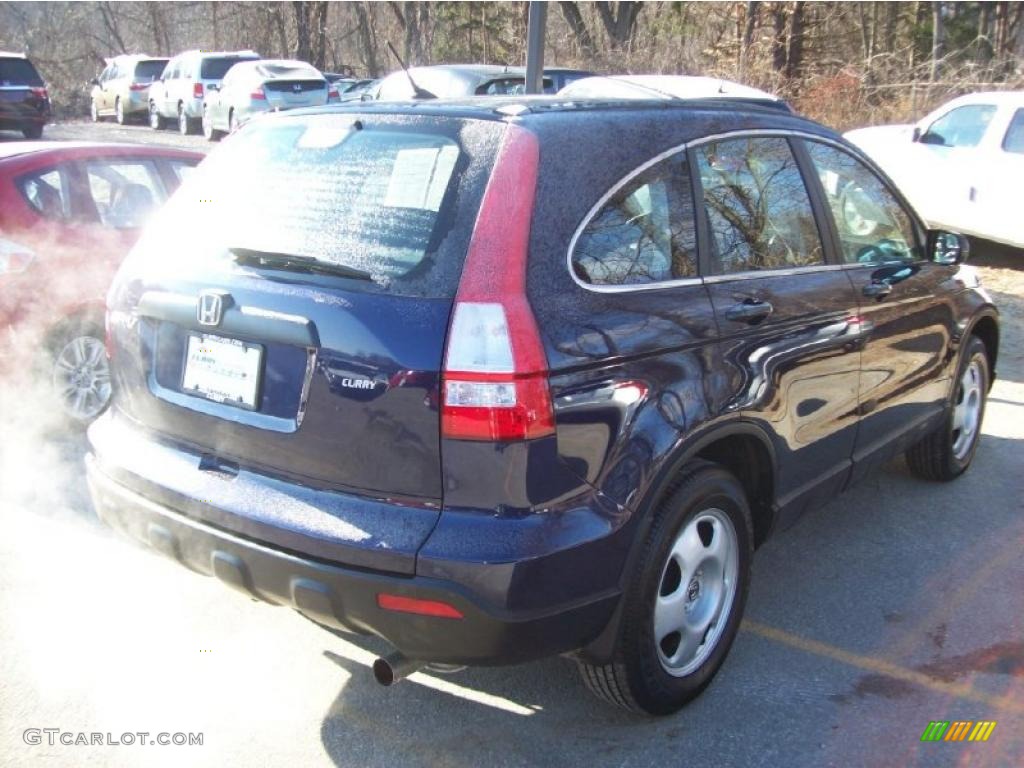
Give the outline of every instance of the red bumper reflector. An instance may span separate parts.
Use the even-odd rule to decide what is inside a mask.
[[[463,619],[463,613],[453,606],[443,602],[431,600],[425,600],[378,592],[377,601],[379,607],[385,610],[454,619]]]

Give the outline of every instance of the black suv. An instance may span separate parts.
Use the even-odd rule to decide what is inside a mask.
[[[50,118],[51,110],[47,88],[31,61],[25,55],[0,51],[0,130],[19,130],[27,139],[38,139],[42,136],[43,128]]]
[[[108,333],[114,383],[113,407],[90,429],[89,481],[101,518],[187,565],[253,596],[293,607],[322,624],[384,637],[397,651],[374,668],[387,684],[419,666],[505,665],[553,654],[572,654],[592,690],[612,703],[653,713],[670,713],[700,692],[720,667],[737,632],[748,590],[752,552],[764,539],[901,452],[921,477],[949,481],[968,468],[975,451],[998,348],[998,313],[968,266],[963,237],[927,230],[897,190],[858,150],[824,127],[780,110],[732,100],[580,103],[540,98],[366,105],[301,111],[257,121],[209,156],[162,211],[125,262],[108,297]],[[199,237],[183,252],[176,234],[184,222]]]

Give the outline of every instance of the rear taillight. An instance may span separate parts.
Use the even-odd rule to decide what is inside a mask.
[[[200,82],[195,82],[193,88],[193,97],[199,99],[203,98],[204,94],[204,85]]]
[[[554,416],[548,384],[548,370],[539,332],[525,292],[527,256],[540,150],[535,134],[517,126],[508,126],[482,201],[468,251],[449,330],[443,376],[442,407],[442,436],[453,439],[507,441],[540,438],[554,433]]]
[[[0,237],[0,275],[24,272],[35,257],[34,251],[26,246],[10,240]]]
[[[256,100],[266,100],[266,95],[262,87],[258,87],[250,93],[250,98]]]
[[[336,87],[331,86],[328,90],[328,99],[335,98],[339,98],[339,92]]]
[[[41,99],[48,99],[48,90],[44,87],[34,87],[30,89],[34,95]]]
[[[129,85],[129,89],[136,92],[140,91],[144,91],[150,87],[150,83],[132,83]],[[196,84],[200,86],[200,92],[202,88],[201,84]],[[200,97],[203,94],[199,93]]]

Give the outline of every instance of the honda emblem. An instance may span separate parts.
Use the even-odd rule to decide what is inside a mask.
[[[201,325],[213,327],[218,326],[221,321],[224,307],[223,294],[211,291],[205,291],[200,293],[197,308],[197,317],[198,321]]]

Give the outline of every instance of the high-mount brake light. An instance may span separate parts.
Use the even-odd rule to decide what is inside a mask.
[[[548,382],[548,368],[537,325],[526,295],[526,268],[539,158],[539,144],[535,135],[522,127],[509,125],[482,200],[458,291],[448,336],[443,378],[442,406],[442,434],[445,438],[490,441],[513,441],[539,438],[554,434],[554,416]]]

